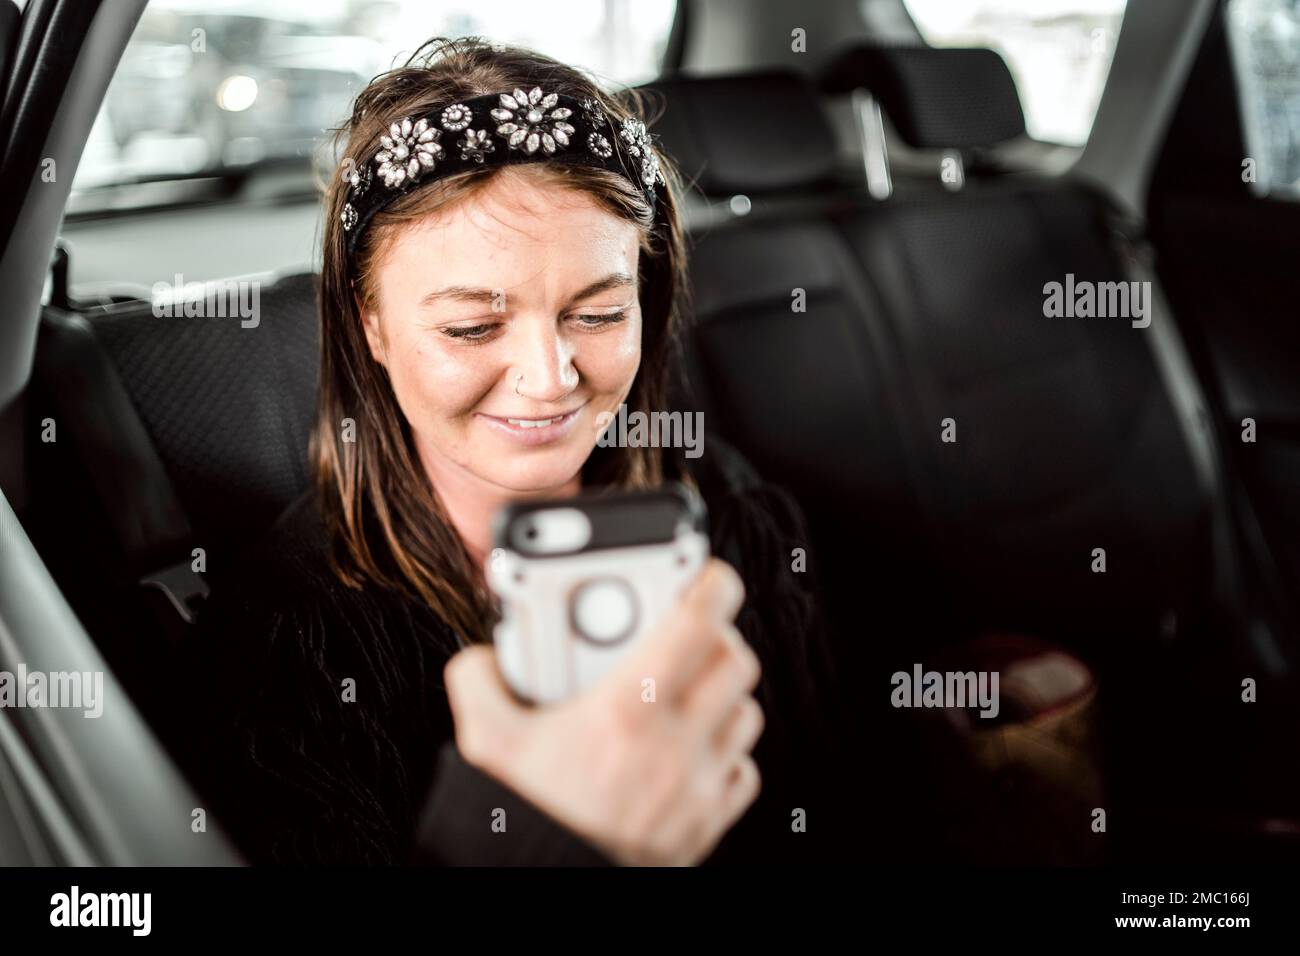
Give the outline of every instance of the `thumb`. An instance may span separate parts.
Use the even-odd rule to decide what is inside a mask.
[[[495,648],[489,645],[471,645],[451,657],[444,669],[444,682],[453,719],[456,742],[464,758],[471,763],[490,761],[491,755],[510,739],[526,714],[526,708],[513,697],[498,668]]]
[[[745,596],[745,587],[742,579],[733,566],[716,556],[710,557],[696,577],[682,592],[681,600],[712,619],[733,621],[743,605]]]
[[[630,684],[639,699],[641,683],[648,677],[655,679],[660,688],[674,696],[689,685],[706,666],[717,649],[716,642],[709,637],[708,625],[718,621],[731,621],[739,611],[744,599],[744,584],[738,573],[730,565],[718,558],[710,558],[695,578],[681,593],[674,607],[665,612],[654,632],[634,653],[628,655],[614,670],[615,677],[606,681],[606,685],[625,691]]]

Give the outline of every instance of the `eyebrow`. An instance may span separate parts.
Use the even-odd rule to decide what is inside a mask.
[[[489,304],[495,301],[502,290],[496,290],[458,286],[451,286],[425,295],[421,300],[421,305],[429,305],[443,301],[469,302],[474,303],[484,302]],[[636,285],[636,278],[625,272],[617,272],[591,283],[572,296],[566,306],[602,292]]]

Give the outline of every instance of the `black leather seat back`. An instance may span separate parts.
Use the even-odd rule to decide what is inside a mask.
[[[315,276],[297,274],[260,288],[257,325],[236,316],[203,318],[157,317],[148,309],[103,317],[94,322],[95,331],[121,379],[171,479],[197,540],[212,550],[228,551],[255,538],[308,483],[307,441],[314,414],[318,357]]]
[[[180,653],[209,586],[236,572],[240,555],[310,481],[305,452],[314,412],[318,344],[314,276],[291,276],[247,292],[242,304],[257,307],[247,318],[228,306],[210,317],[159,314],[147,303],[92,318],[51,306],[43,316],[28,399],[32,496],[30,524],[33,540],[63,593],[134,700],[154,722],[177,757],[193,744],[186,735],[171,739],[188,684],[175,675],[189,661]]]
[[[1151,333],[1139,316],[1048,315],[1049,288],[1135,289],[1114,245],[1114,212],[1105,197],[1064,177],[987,175],[970,178],[962,190],[906,191],[840,219],[844,232],[884,299],[894,353],[886,365],[907,370],[896,387],[912,406],[909,449],[927,513],[938,517],[939,549],[968,600],[985,601],[999,618],[1098,620],[1122,610],[1137,622],[1201,598],[1212,573],[1211,503],[1196,481],[1190,445],[1157,367]],[[1024,134],[1024,119],[1011,71],[993,51],[862,45],[847,50],[829,64],[823,83],[832,93],[863,86],[881,102],[894,126],[912,147],[969,150],[993,147]],[[940,421],[954,422],[957,441],[940,442]],[[1095,548],[1105,550],[1105,573],[1096,570]]]
[[[866,315],[880,308],[879,301],[833,217],[833,212],[858,202],[856,185],[847,191],[836,181],[834,136],[810,84],[794,73],[765,73],[757,83],[753,74],[653,84],[667,98],[667,111],[655,129],[703,198],[718,204],[745,190],[744,215],[733,215],[690,234],[693,317],[685,345],[691,389],[676,404],[705,413],[706,426],[736,445],[765,477],[791,490],[807,515],[812,540],[804,543],[810,565],[824,585],[831,627],[853,654],[861,645],[863,581],[890,596],[871,611],[873,623],[891,630],[890,619],[914,618],[927,579],[913,552],[920,515],[908,476],[892,397]]]
[[[995,608],[999,616],[1086,616],[1174,607],[1208,577],[1208,503],[1197,486],[1190,451],[1142,330],[1126,317],[1045,316],[1045,286],[1129,281],[1107,242],[1106,206],[1094,194],[1062,183],[1013,185],[926,201],[886,203],[866,214],[845,218],[841,225],[887,305],[878,316],[889,323],[877,338],[893,347],[884,364],[895,371],[893,389],[907,407],[908,452],[925,511],[935,519],[937,550],[955,592]],[[1106,571],[1094,571],[1094,548],[1105,550]]]
[[[35,437],[47,421],[57,426],[57,443],[36,442],[32,449],[35,535],[42,554],[92,632],[91,619],[113,620],[114,606],[125,606],[143,578],[174,565],[189,569],[194,548],[202,548],[207,574],[218,579],[308,483],[307,442],[314,414],[318,353],[315,276],[298,274],[257,288],[254,317],[245,319],[227,307],[227,315],[205,317],[158,314],[150,303],[127,307],[92,319],[51,308],[43,318],[30,403]]]
[[[922,642],[931,623],[1024,628],[1043,633],[1077,632],[1082,640],[1118,639],[1123,628],[1146,633],[1167,609],[1197,602],[1209,575],[1209,504],[1195,483],[1189,449],[1143,333],[1124,318],[1050,318],[1044,312],[1046,283],[1128,281],[1110,243],[1107,205],[1101,197],[1065,180],[1009,177],[977,181],[959,193],[930,189],[876,203],[860,185],[827,194],[823,172],[795,154],[823,135],[786,135],[784,116],[825,124],[819,103],[801,80],[788,76],[780,110],[748,114],[737,139],[765,142],[778,170],[809,170],[809,179],[782,186],[783,194],[810,197],[769,217],[758,198],[752,214],[692,238],[696,320],[689,345],[700,406],[766,475],[797,492],[810,518],[842,646],[865,640],[864,631],[912,627],[912,634],[882,633],[869,640]],[[1023,132],[1023,116],[1001,59],[963,53],[960,75],[989,89],[966,90],[959,101],[981,103],[975,114],[953,118],[931,99],[943,95],[945,68],[906,52],[907,68],[873,72],[892,77],[891,103],[925,105],[898,126],[915,131],[916,146],[935,147],[946,130],[956,147],[986,146]],[[708,127],[713,141],[726,139],[733,116],[723,95],[729,78],[714,77],[698,98],[689,79],[673,84],[661,130],[675,155],[674,129]],[[701,156],[694,136],[690,164],[716,172],[699,180],[704,189],[735,185],[726,168],[733,154]],[[1093,572],[1096,548],[1106,552],[1106,572]],[[745,95],[746,77],[735,77],[731,96]],[[807,312],[790,308],[801,289]],[[690,124],[665,122],[676,109]],[[957,441],[942,440],[950,418]]]

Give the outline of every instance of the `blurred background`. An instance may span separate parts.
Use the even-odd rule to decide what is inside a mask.
[[[353,97],[374,75],[403,64],[420,43],[431,37],[480,35],[533,48],[585,69],[609,89],[642,83],[659,76],[678,13],[676,0],[574,0],[545,12],[528,0],[156,0],[148,5],[110,87],[75,177],[63,234],[73,254],[70,280],[74,295],[93,302],[139,296],[160,275],[182,272],[204,278],[316,267],[316,175],[329,176],[339,157],[330,154],[331,131],[347,117]],[[862,16],[885,36],[920,36],[933,47],[988,47],[1001,53],[1014,76],[1025,114],[1031,165],[1067,169],[1088,140],[1123,19],[1126,0],[902,0],[910,21],[901,32],[879,13],[890,5],[858,0]],[[1226,11],[1246,138],[1255,167],[1254,192],[1279,197],[1300,196],[1300,0],[1228,0]],[[248,240],[215,256],[213,242],[186,242],[191,230],[169,213],[202,205],[219,218],[221,208],[255,219],[269,203],[279,208],[244,232]],[[719,49],[696,59],[724,64],[731,51]]]
[[[532,0],[450,0],[436,4],[414,0],[154,0],[146,9],[108,93],[75,182],[78,192],[139,180],[190,176],[267,162],[308,159],[330,130],[348,115],[352,98],[375,75],[403,63],[421,41],[434,36],[480,35],[537,49],[561,60],[582,65],[610,84],[643,82],[657,75],[672,23],[676,0],[573,0],[547,14]]]
[[[156,0],[147,8],[113,82],[76,176],[71,214],[104,205],[88,194],[98,187],[209,174],[274,161],[298,161],[304,168],[333,126],[346,116],[351,99],[373,75],[401,64],[424,38],[479,35],[530,47],[585,68],[609,87],[642,83],[657,76],[673,23],[676,0],[569,0],[560,11],[541,16],[528,0]],[[929,45],[990,47],[1002,53],[1018,83],[1030,137],[1042,142],[1081,147],[1087,140],[1124,12],[1125,0],[904,0],[908,11]],[[1300,4],[1293,0],[1234,0],[1229,6],[1240,82],[1254,93],[1244,98],[1265,181],[1296,190],[1300,185]],[[113,206],[132,205],[129,196],[115,196]]]
[[[657,76],[673,22],[676,0],[573,0],[544,14],[529,0],[156,0],[147,8],[110,89],[76,178],[72,213],[100,206],[91,193],[98,187],[204,175],[270,162],[296,161],[304,168],[331,129],[347,115],[352,97],[375,75],[404,62],[418,43],[429,37],[477,35],[526,46],[585,68],[609,87],[644,82]],[[1031,137],[1077,147],[1085,143],[1109,65],[1125,0],[907,0],[907,7],[927,41],[933,46],[988,46],[999,50],[1010,63],[1022,93]],[[131,204],[129,195],[115,197],[114,205]]]

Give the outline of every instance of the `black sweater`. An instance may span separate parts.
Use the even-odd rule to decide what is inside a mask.
[[[424,605],[378,588],[350,589],[333,577],[327,563],[328,544],[314,491],[293,504],[244,562],[237,584],[217,589],[205,609],[194,650],[197,668],[209,677],[201,706],[208,738],[203,766],[195,770],[201,789],[250,861],[290,863],[607,864],[603,855],[512,790],[459,757],[442,677],[444,665],[457,646],[448,626]],[[828,852],[817,844],[815,819],[826,805],[825,732],[831,716],[819,712],[831,675],[813,581],[792,569],[792,549],[809,547],[801,511],[785,491],[761,481],[740,455],[715,439],[702,457],[688,462],[707,505],[713,553],[737,567],[748,592],[736,624],[764,664],[758,695],[767,725],[754,754],[764,781],[761,796],[706,862],[816,860]],[[791,832],[796,807],[809,819],[807,832]],[[498,809],[505,811],[506,832],[493,832]]]

